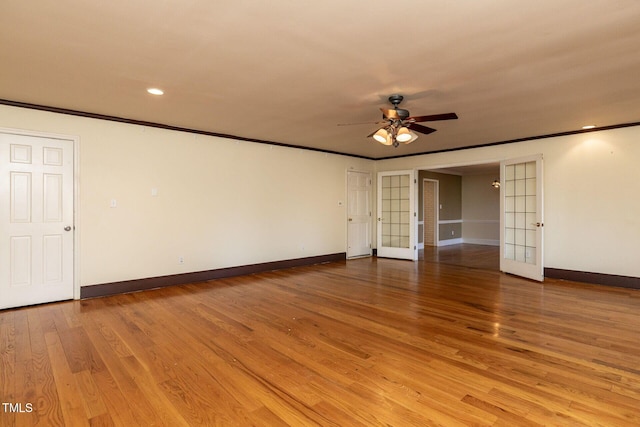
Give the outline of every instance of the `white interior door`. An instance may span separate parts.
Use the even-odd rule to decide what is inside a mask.
[[[36,304],[73,298],[74,285],[73,270],[74,233],[73,226],[73,156],[74,144],[72,140],[67,140],[0,132],[0,285],[0,309],[5,308]]]
[[[512,159],[501,162],[501,230],[500,269],[505,272],[540,281],[544,281],[543,246],[543,163],[542,154],[524,158]]]
[[[347,171],[348,198],[347,203],[347,237],[348,243],[347,254],[347,258],[370,256],[372,251],[371,246],[371,174],[367,172]]]
[[[417,260],[417,221],[415,208],[417,196],[416,173],[412,170],[401,171],[379,172],[378,177],[377,208],[378,212],[377,219],[377,256],[384,257]]]

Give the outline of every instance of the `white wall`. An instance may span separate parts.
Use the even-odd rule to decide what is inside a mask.
[[[546,267],[582,271],[640,277],[640,262],[638,245],[640,241],[640,126],[603,131],[599,131],[496,146],[381,161],[376,164],[377,170],[394,170],[412,168],[434,168],[475,163],[480,163],[541,153],[544,157],[544,255]]]
[[[81,286],[335,253],[346,252],[346,169],[373,171],[376,165],[372,161],[304,150],[259,144],[12,107],[0,106],[0,127],[79,136],[79,167],[80,199],[77,222],[80,239],[80,280]],[[111,199],[117,200],[117,208],[110,208]],[[159,192],[155,198],[150,194],[153,188]],[[184,257],[184,264],[177,263],[180,256]]]
[[[544,155],[545,267],[640,277],[637,246],[640,239],[640,127],[634,127],[537,140],[504,145],[374,162],[350,157],[217,138],[5,106],[0,106],[0,127],[80,136],[80,197],[79,216],[81,285],[88,285],[333,253],[346,251],[346,203],[340,208],[337,201],[346,202],[346,170],[378,171],[414,168],[435,168],[493,161],[540,153]],[[110,199],[118,200],[118,208],[109,208]],[[151,188],[158,188],[158,197],[151,197]],[[183,265],[177,263],[179,255],[186,259]]]

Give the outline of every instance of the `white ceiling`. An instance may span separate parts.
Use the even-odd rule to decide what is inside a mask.
[[[332,0],[308,2],[290,0],[214,2],[208,0],[127,0],[95,1],[3,0],[0,16],[0,99],[93,113],[373,158],[381,158],[459,148],[577,130],[587,124],[606,126],[640,122],[640,0],[589,0],[382,1]],[[336,126],[340,123],[375,122],[381,118],[380,107],[390,108],[386,98],[395,92],[406,96],[402,106],[416,115],[456,112],[460,120],[422,123],[439,130],[408,145],[395,148],[381,145],[366,137],[377,125]],[[161,87],[166,93],[161,98],[148,95],[147,87]]]

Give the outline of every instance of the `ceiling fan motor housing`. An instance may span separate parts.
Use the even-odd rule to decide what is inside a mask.
[[[408,110],[404,109],[399,109],[398,106],[402,101],[404,99],[403,95],[395,94],[388,97],[389,101],[394,107],[396,113],[400,120],[404,120],[408,118],[410,116],[410,112]]]
[[[408,118],[410,114],[408,110],[404,109],[400,109],[396,108],[396,114],[401,118],[399,119],[404,120]]]
[[[390,103],[391,103],[396,107],[402,102],[403,98],[403,96],[398,94],[394,94],[390,96],[389,97],[388,99]]]

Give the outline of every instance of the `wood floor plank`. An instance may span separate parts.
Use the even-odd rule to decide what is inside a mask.
[[[68,365],[66,356],[60,340],[59,335],[55,332],[47,332],[45,335],[49,357],[51,362],[53,375],[60,402],[60,405],[65,425],[84,426],[89,425],[89,418],[84,410],[84,402],[81,390],[78,386],[71,370]]]
[[[33,414],[36,418],[31,425],[46,426],[64,426],[64,421],[60,401],[60,397],[58,393],[51,363],[43,330],[42,311],[37,307],[25,309],[27,314],[30,334],[31,362],[31,366],[35,380],[35,385],[34,396],[30,396],[28,402],[33,404]]]
[[[95,382],[90,370],[84,370],[74,374],[75,379],[79,390],[82,395],[82,399],[87,416],[91,419],[97,418],[107,414],[106,406],[102,398],[101,392]]]
[[[27,400],[35,404],[32,414],[0,413],[0,425],[70,425],[145,426],[149,425],[366,426],[528,426],[547,425],[640,426],[640,291],[554,280],[538,283],[499,273],[492,265],[491,248],[465,248],[458,255],[453,248],[427,255],[417,262],[370,258],[244,276],[111,297],[0,311],[0,372],[2,399]]]
[[[0,395],[2,398],[2,403],[16,403],[17,398],[16,389],[16,364],[15,341],[15,313],[9,311],[6,316],[0,319]],[[16,425],[16,414],[7,411],[0,407],[0,420],[2,425],[12,426]]]

